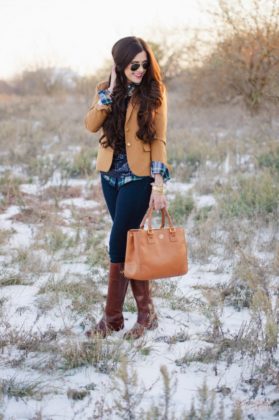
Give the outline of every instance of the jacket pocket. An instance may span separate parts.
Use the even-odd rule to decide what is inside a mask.
[[[143,144],[143,150],[146,151],[150,152],[151,151],[151,147],[150,144],[144,143]]]

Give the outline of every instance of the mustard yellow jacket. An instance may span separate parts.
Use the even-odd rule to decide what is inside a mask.
[[[127,108],[124,131],[128,164],[131,170],[135,175],[142,176],[146,176],[150,175],[151,161],[159,161],[163,163],[167,166],[166,145],[167,115],[167,103],[166,92],[164,92],[162,104],[155,112],[155,126],[156,134],[155,138],[150,144],[146,144],[135,135],[138,129],[137,116],[139,108],[139,104],[134,104],[130,101]],[[96,132],[101,129],[104,122],[109,112],[111,112],[111,105],[104,105],[98,104],[99,99],[98,92],[99,90],[108,88],[108,82],[100,82],[96,87],[96,93],[92,105],[85,118],[85,126],[91,132]],[[113,157],[113,149],[110,147],[105,148],[99,144],[96,166],[97,171],[109,172]]]

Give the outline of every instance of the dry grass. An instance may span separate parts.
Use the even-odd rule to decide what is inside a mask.
[[[74,198],[83,196],[82,195],[82,191],[81,187],[75,186],[59,185],[61,186],[51,186],[44,189],[42,195],[42,199],[46,200],[53,199],[56,201],[63,199]]]
[[[278,344],[278,287],[276,283],[279,264],[278,231],[278,141],[277,119],[272,110],[252,118],[240,105],[213,105],[208,108],[186,106],[186,95],[178,79],[175,94],[169,94],[168,152],[173,167],[172,176],[175,181],[191,182],[190,192],[175,191],[170,199],[170,210],[176,223],[185,225],[189,247],[189,266],[206,278],[207,263],[212,264],[208,270],[223,282],[189,287],[194,296],[188,296],[171,280],[152,282],[152,290],[158,309],[177,311],[171,319],[176,330],[163,332],[151,340],[147,337],[128,344],[116,333],[106,340],[94,340],[83,345],[83,331],[87,322],[95,323],[105,300],[105,289],[107,282],[108,254],[105,243],[111,223],[93,167],[97,148],[97,136],[86,133],[83,126],[83,118],[89,104],[78,95],[48,96],[39,100],[35,97],[12,98],[2,107],[0,143],[4,164],[11,167],[1,175],[0,187],[2,212],[15,203],[20,211],[6,220],[17,228],[25,225],[32,228],[33,235],[26,246],[14,245],[10,250],[9,245],[16,231],[13,227],[0,229],[0,243],[3,249],[0,284],[7,293],[20,285],[40,285],[34,301],[38,319],[29,331],[15,327],[9,306],[11,297],[0,299],[1,349],[5,358],[4,363],[12,369],[18,367],[44,373],[48,371],[75,374],[82,366],[104,374],[117,400],[108,402],[105,395],[101,399],[96,383],[96,395],[88,395],[87,387],[67,387],[64,393],[73,402],[82,398],[85,404],[94,401],[93,418],[109,419],[117,412],[119,418],[134,418],[166,420],[179,418],[173,409],[176,375],[197,367],[199,373],[207,368],[221,375],[224,364],[229,367],[236,361],[252,368],[247,384],[241,379],[243,385],[256,396],[267,386],[278,387],[278,365],[276,353]],[[183,419],[224,418],[219,401],[231,402],[231,419],[242,419],[241,404],[235,404],[233,395],[224,387],[211,391],[205,383],[197,394],[191,410],[179,416]],[[175,359],[166,357],[168,368],[161,368],[162,392],[155,401],[150,401],[142,409],[143,397],[149,393],[134,375],[133,364],[138,360],[155,361],[161,354],[161,346],[174,354],[182,354]],[[11,397],[34,398],[40,394],[40,384],[35,388],[15,381],[10,383]],[[245,313],[249,320],[233,332],[227,330],[225,314],[229,310],[233,314]],[[70,197],[97,201],[98,207],[84,208],[62,202]],[[129,317],[135,317],[135,301],[129,291],[124,308]],[[29,316],[30,306],[18,304],[15,310],[16,317]],[[80,263],[87,273],[65,272],[69,263]],[[27,194],[21,191],[22,182],[37,186],[36,194]],[[193,352],[180,350],[197,339],[204,344]],[[198,205],[203,194],[215,198],[217,204]],[[44,319],[51,324],[42,333],[35,327]],[[198,316],[199,334],[189,323]],[[50,327],[56,321],[61,323],[62,329]],[[15,114],[17,125],[9,118]],[[187,316],[187,325],[182,320]],[[5,396],[8,388],[5,381]]]
[[[3,246],[6,244],[13,233],[12,229],[0,229],[0,245]]]
[[[72,369],[88,365],[94,366],[98,372],[108,374],[117,368],[117,366],[121,359],[122,355],[123,341],[116,342],[112,342],[97,337],[91,340],[87,343],[83,343],[82,345],[76,344],[68,341],[64,347],[59,350],[63,359],[62,369]]]
[[[60,295],[70,300],[71,302],[70,309],[76,313],[86,314],[88,312],[93,308],[96,303],[102,303],[104,298],[98,287],[98,283],[94,281],[91,277],[87,277],[83,278],[80,276],[74,275],[78,278],[74,281],[69,280],[69,277],[74,277],[66,274],[63,280],[56,281],[51,278],[39,289],[38,294],[43,295],[45,294],[53,297],[58,303]]]
[[[58,224],[60,225],[64,223],[62,218],[57,215],[57,207],[53,204],[40,200],[39,197],[28,197],[25,202],[25,205],[20,208],[20,212],[11,217],[11,220],[17,221],[22,223],[31,224],[39,224],[43,223],[52,224]]]
[[[3,210],[12,204],[19,205],[23,204],[24,200],[23,201],[23,196],[20,190],[20,185],[23,181],[21,178],[13,176],[11,173],[7,172],[5,174],[0,177],[0,192],[1,196],[0,203],[0,207]]]
[[[0,390],[1,394],[7,396],[11,399],[13,397],[17,399],[21,398],[22,399],[28,397],[33,399],[38,400],[42,399],[43,395],[47,393],[45,386],[42,382],[29,380],[21,381],[14,377],[12,377],[6,380],[1,380],[0,386]]]
[[[259,216],[264,220],[268,220],[270,217],[275,218],[278,214],[278,207],[279,185],[269,171],[264,171],[255,176],[251,177],[244,175],[240,175],[231,180],[224,188],[219,188],[216,195],[219,199],[220,213],[221,218],[229,219],[234,217],[243,218],[253,218]]]

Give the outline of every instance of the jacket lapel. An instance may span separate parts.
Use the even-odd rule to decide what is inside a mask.
[[[125,124],[127,124],[130,118],[133,111],[137,106],[137,105],[134,101],[130,100],[128,104],[127,111],[126,110],[126,115]]]

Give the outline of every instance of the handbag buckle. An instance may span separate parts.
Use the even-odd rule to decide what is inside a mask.
[[[154,238],[153,232],[152,229],[147,229],[147,241],[149,244],[153,244],[155,243]]]
[[[177,242],[176,232],[175,228],[171,227],[169,229],[169,238],[171,242]]]

